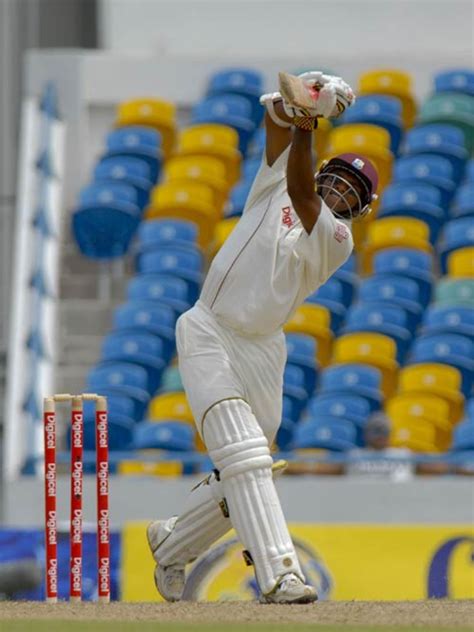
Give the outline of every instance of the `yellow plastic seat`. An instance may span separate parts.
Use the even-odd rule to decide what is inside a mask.
[[[417,109],[416,102],[412,90],[412,79],[410,74],[400,70],[394,69],[377,69],[359,75],[358,94],[362,95],[369,94],[381,94],[398,97],[402,104],[402,117],[405,128],[413,126],[415,120]]]
[[[183,473],[183,463],[179,461],[169,461],[151,462],[135,460],[125,460],[118,463],[117,470],[118,474],[127,475],[149,476],[172,477],[180,477]]]
[[[415,452],[421,452],[434,453],[439,452],[435,444],[435,431],[432,425],[409,422],[397,422],[392,420],[392,425],[390,437],[390,445],[394,447],[403,448],[407,448]]]
[[[172,158],[166,162],[164,170],[164,182],[199,182],[208,186],[213,190],[214,196],[214,201],[217,208],[222,209],[227,196],[229,187],[227,182],[225,166],[218,158],[193,156],[178,156]]]
[[[242,157],[238,148],[238,135],[235,129],[223,125],[215,124],[204,124],[190,127],[182,131],[178,138],[177,155],[182,156],[210,156],[219,159],[223,164],[226,170],[226,176],[230,187],[238,181],[240,174],[240,166]]]
[[[155,397],[150,401],[147,413],[147,418],[151,421],[159,421],[170,420],[181,421],[189,423],[194,423],[194,418],[186,397],[185,392],[169,392]]]
[[[396,345],[393,339],[385,335],[377,333],[362,332],[356,333],[344,334],[335,340],[333,354],[333,363],[359,363],[368,364],[380,370],[382,375],[382,380],[381,389],[386,397],[390,397],[394,393],[397,383],[398,364],[396,361]]]
[[[214,257],[227,239],[239,221],[240,217],[231,217],[220,221],[216,226],[215,231],[214,237],[214,241],[212,245],[212,252]]]
[[[466,247],[453,251],[448,257],[448,275],[452,277],[461,278],[474,278],[474,247]]]
[[[177,182],[170,182],[156,186],[152,192],[150,203],[145,212],[145,219],[153,219],[167,217],[178,218],[192,221],[197,224],[199,233],[199,244],[206,249],[213,237],[215,225],[220,218],[221,212],[214,204],[214,195],[212,189],[204,184],[191,181],[187,183]]]
[[[399,392],[403,394],[418,395],[432,394],[442,399],[448,404],[449,408],[448,418],[451,424],[455,424],[463,417],[464,397],[460,389],[462,380],[459,370],[452,366],[444,364],[432,363],[423,363],[404,367],[399,374]]]
[[[430,253],[432,252],[432,247],[429,241],[429,228],[426,223],[418,219],[410,217],[397,216],[378,219],[368,224],[366,235],[366,239],[361,254],[361,266],[363,274],[370,274],[372,271],[372,260],[375,253],[381,250],[392,247],[415,248]]]
[[[333,336],[330,326],[330,312],[323,306],[312,304],[302,304],[296,311],[293,316],[284,327],[285,333],[300,333],[309,335],[315,338],[317,343],[317,360],[321,366],[326,366],[330,361]]]
[[[418,394],[405,393],[394,396],[387,402],[386,409],[388,415],[396,424],[398,419],[401,425],[409,421],[421,426],[429,425],[433,426],[435,431],[434,438],[434,445],[440,450],[447,450],[451,443],[452,425],[449,419],[449,405],[445,400],[435,395],[427,394],[426,395]]]
[[[167,101],[150,98],[144,98],[121,103],[118,108],[116,122],[117,127],[132,125],[140,125],[153,127],[161,133],[165,158],[169,157],[174,149],[176,138],[176,106],[172,103]]]
[[[389,132],[384,128],[373,124],[355,123],[342,125],[332,130],[329,140],[329,148],[332,152],[332,148],[350,143],[358,145],[373,145],[389,149],[391,140]]]

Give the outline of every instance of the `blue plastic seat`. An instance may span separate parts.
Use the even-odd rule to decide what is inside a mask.
[[[430,124],[416,127],[408,131],[404,141],[404,152],[408,155],[432,153],[443,156],[450,161],[454,169],[454,180],[459,183],[463,175],[466,161],[469,155],[465,145],[465,140],[463,132],[458,128],[452,125],[442,124]]]
[[[166,365],[166,354],[164,342],[161,338],[147,332],[139,333],[124,331],[117,331],[109,334],[105,337],[102,346],[102,361],[126,361],[141,366],[147,371],[148,379],[148,390],[150,394],[154,394],[159,384],[162,373]]]
[[[474,158],[471,158],[467,163],[465,171],[465,181],[466,183],[470,183],[474,182]]]
[[[317,374],[316,351],[316,342],[313,337],[302,334],[286,334],[286,341],[288,363],[300,367],[304,373],[304,381],[306,393],[312,393],[316,385]]]
[[[434,279],[432,271],[432,256],[428,253],[418,250],[407,248],[389,248],[378,252],[374,255],[373,264],[374,275],[380,277],[385,274],[407,277],[413,280],[418,284],[420,291],[420,300],[425,307],[431,299],[432,288]]]
[[[80,190],[78,206],[104,205],[117,202],[123,202],[138,205],[136,189],[131,185],[123,181],[114,181],[102,182],[98,181],[91,184]]]
[[[134,126],[126,126],[114,130],[109,133],[106,138],[107,152],[107,157],[116,156],[124,156],[140,158],[146,162],[150,168],[150,177],[152,182],[156,183],[159,175],[162,161],[161,142],[161,138],[158,132],[150,127]]]
[[[109,411],[108,418],[108,439],[110,451],[125,451],[130,449],[132,441],[135,426],[134,419]],[[96,443],[95,438],[96,425],[94,420],[84,420],[84,450],[95,450]]]
[[[196,105],[192,111],[191,125],[206,123],[216,123],[225,125],[235,128],[239,135],[239,148],[242,154],[245,156],[248,144],[256,128],[255,123],[252,118],[252,106],[250,102],[247,98],[237,95],[220,95],[207,98]]]
[[[474,422],[469,420],[461,423],[457,425],[454,429],[453,436],[452,449],[456,451],[467,450],[474,450]]]
[[[405,310],[394,305],[388,305],[382,302],[372,302],[368,303],[359,303],[349,309],[347,316],[346,323],[341,333],[368,332],[376,332],[384,334],[394,339],[397,346],[397,363],[402,364],[411,343],[412,337],[410,330],[408,328],[408,318]]]
[[[136,300],[145,301],[158,301],[170,306],[180,314],[191,307],[188,284],[184,280],[174,277],[154,274],[152,275],[140,275],[132,279],[129,283],[127,290],[127,298],[132,301]]]
[[[438,248],[440,256],[440,264],[442,273],[446,275],[447,269],[447,261],[449,254],[455,250],[466,247],[474,246],[474,220],[470,217],[464,217],[452,220],[445,225],[442,234]]]
[[[397,160],[394,166],[393,182],[397,184],[399,183],[410,184],[422,182],[434,186],[439,189],[441,196],[440,207],[447,208],[451,201],[456,185],[454,178],[454,170],[450,161],[446,158],[432,154],[418,154],[416,155],[403,157]]]
[[[249,180],[253,181],[259,170],[262,163],[261,157],[257,157],[255,158],[249,158],[245,160],[242,166],[242,181],[246,181]]]
[[[469,337],[474,341],[474,311],[468,307],[458,306],[443,306],[431,305],[424,314],[423,325],[423,335],[434,334],[440,334],[451,333]]]
[[[277,432],[276,438],[275,440],[277,445],[280,450],[286,450],[290,448],[293,438],[294,434],[294,430],[296,426],[295,422],[288,418],[282,416],[282,420]]]
[[[247,199],[253,184],[253,179],[240,180],[232,189],[225,210],[225,218],[241,216],[244,210]]]
[[[422,312],[422,304],[419,286],[414,280],[400,276],[384,274],[380,276],[376,275],[365,279],[360,285],[359,290],[359,302],[385,302],[402,308],[407,311],[408,319],[408,328],[413,332],[419,323]]]
[[[138,206],[142,209],[145,207],[149,199],[150,190],[153,185],[150,168],[147,162],[139,158],[124,156],[106,156],[97,164],[94,170],[94,181],[101,182],[117,181],[125,183],[134,187],[137,194],[137,200]]]
[[[474,372],[474,343],[470,338],[456,334],[430,334],[428,335],[422,335],[416,338],[412,347],[410,357],[410,364],[414,364],[426,362],[437,362],[452,365],[460,371],[462,378],[462,391],[466,399],[470,397]]]
[[[293,404],[296,418],[299,418],[307,402],[309,393],[306,388],[305,374],[303,369],[299,366],[293,365],[289,363],[285,365],[283,388],[283,395],[290,399]]]
[[[474,421],[474,397],[472,397],[466,402],[465,407],[465,414],[467,419],[473,421]]]
[[[121,331],[147,332],[159,336],[163,340],[164,346],[164,356],[167,361],[170,360],[175,351],[175,330],[176,314],[174,310],[168,305],[155,302],[135,301],[126,303],[115,310],[113,318],[113,324],[114,330]]]
[[[120,415],[122,417],[134,418],[135,407],[133,399],[125,395],[119,394],[115,392],[110,392],[106,389],[101,389],[100,394],[107,398],[107,408],[109,415],[114,414]],[[83,412],[85,420],[91,420],[95,419],[95,402],[86,400],[83,403]]]
[[[147,388],[148,386],[148,378],[147,373],[143,367],[133,365],[123,362],[110,362],[99,364],[90,371],[87,377],[87,391],[100,393],[104,391],[108,393],[115,393],[129,397],[133,400],[135,405],[134,416],[135,419],[141,419],[150,398]]]
[[[178,277],[195,284],[199,287],[201,283],[202,279],[203,256],[198,248],[182,248],[178,246],[164,246],[158,249],[147,251],[140,255],[137,260],[138,272],[142,274],[164,274]]]
[[[346,451],[356,447],[356,429],[354,424],[348,420],[340,417],[327,417],[322,421],[312,420],[298,424],[295,428],[294,437],[292,445],[293,449],[323,449],[335,451]]]
[[[357,437],[357,444],[362,446],[364,442],[364,427],[371,413],[371,406],[368,400],[363,397],[356,395],[340,393],[333,394],[329,393],[325,394],[321,393],[310,399],[306,410],[305,417],[315,420],[323,420],[329,417],[341,417],[351,422],[356,425]]]
[[[474,71],[471,69],[465,68],[467,69],[456,69],[443,71],[436,74],[434,79],[436,92],[457,92],[474,96]]]
[[[282,402],[282,418],[290,419],[293,423],[297,422],[299,418],[297,408],[296,408],[293,400],[287,396],[283,395]]]
[[[451,210],[451,215],[456,218],[461,217],[466,217],[468,216],[472,218],[474,215],[474,177],[472,181],[467,181],[466,183],[459,187],[455,194]]]
[[[381,391],[381,374],[379,370],[371,366],[359,364],[350,363],[331,366],[325,369],[321,375],[319,391],[318,395],[335,394],[346,394],[357,395],[365,398],[369,402],[372,411],[379,409],[382,398]]]
[[[156,449],[170,451],[189,452],[194,450],[195,432],[194,428],[189,424],[181,422],[163,421],[156,423],[143,421],[135,426],[133,441],[133,448],[138,450],[147,449]]]
[[[305,302],[322,305],[330,311],[331,317],[331,328],[334,333],[337,333],[345,317],[346,311],[346,306],[345,302],[348,298],[348,293],[344,291],[344,285],[342,281],[335,277],[331,277],[319,288],[312,294],[306,298]]]
[[[396,156],[398,152],[403,130],[403,124],[401,116],[402,107],[399,99],[391,96],[371,94],[358,97],[354,105],[346,110],[340,120],[341,124],[362,123],[376,125],[384,128],[389,132],[391,140],[390,149]]]
[[[207,92],[207,96],[212,96],[226,94],[234,94],[244,96],[250,101],[252,108],[252,118],[257,126],[262,121],[264,110],[259,101],[262,90],[263,78],[261,73],[255,70],[247,68],[229,68],[217,72],[210,79]]]
[[[140,224],[138,231],[138,248],[139,252],[158,249],[168,245],[179,246],[183,248],[189,247],[193,248],[197,247],[197,242],[198,232],[197,225],[190,221],[174,219],[159,219],[155,220],[148,220]]]
[[[417,218],[426,223],[430,229],[430,238],[431,244],[435,242],[438,236],[440,228],[446,217],[446,213],[443,208],[440,190],[432,185],[424,183],[402,183],[390,184],[385,190],[381,199],[381,205],[377,217],[380,218],[392,216],[405,216]]]
[[[255,133],[250,143],[247,154],[248,157],[257,158],[261,159],[262,155],[265,150],[266,142],[266,131],[264,127],[260,127]]]

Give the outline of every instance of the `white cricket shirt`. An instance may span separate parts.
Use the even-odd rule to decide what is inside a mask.
[[[199,299],[214,313],[218,320],[236,330],[249,335],[270,335],[280,330],[300,304],[332,275],[349,257],[353,248],[353,239],[349,228],[350,223],[337,220],[323,201],[320,215],[310,234],[305,231],[293,207],[287,191],[286,169],[290,148],[286,149],[271,168],[267,164],[265,155],[248,197],[242,217],[212,262]]]

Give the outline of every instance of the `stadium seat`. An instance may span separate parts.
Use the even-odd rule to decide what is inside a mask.
[[[225,167],[221,160],[215,157],[205,156],[180,156],[178,155],[166,162],[164,173],[164,182],[174,182],[185,183],[191,181],[195,181],[207,185],[213,190],[215,206],[220,210],[222,210],[228,191],[228,185]]]
[[[218,222],[215,229],[214,240],[212,246],[212,252],[215,256],[220,249],[236,226],[240,218],[234,217],[229,217]]]
[[[162,157],[161,146],[161,138],[157,131],[147,127],[137,126],[128,126],[116,129],[109,133],[106,138],[107,156],[127,156],[139,158],[147,162],[150,168],[150,174],[151,180],[154,184],[159,176],[161,168]]]
[[[291,448],[291,444],[293,439],[295,426],[295,422],[288,417],[282,416],[282,420],[277,432],[275,442],[279,450],[285,451]]]
[[[457,189],[451,209],[451,216],[454,217],[467,217],[465,216],[474,217],[474,180],[470,182],[468,181]]]
[[[402,109],[400,100],[394,97],[385,95],[378,95],[372,94],[359,97],[353,106],[345,111],[343,115],[338,121],[344,125],[354,123],[365,123],[379,126],[384,128],[389,132],[391,140],[390,145],[390,149],[395,156],[398,152],[402,134],[403,122],[401,118],[401,113]]]
[[[444,157],[431,154],[418,154],[418,155],[402,157],[395,164],[394,169],[393,182],[397,184],[404,184],[425,183],[435,187],[441,192],[441,201],[440,206],[447,208],[451,202],[456,186],[453,167],[450,161]]]
[[[453,279],[445,277],[438,282],[435,289],[435,301],[437,305],[452,304],[469,306],[474,307],[474,279],[465,278],[463,279]]]
[[[234,94],[243,96],[249,100],[252,108],[252,119],[257,127],[263,119],[264,109],[260,104],[260,96],[263,92],[263,77],[261,73],[253,69],[245,68],[229,68],[217,72],[210,78],[207,90],[207,96],[212,96],[224,94]]]
[[[382,196],[377,216],[379,220],[389,217],[406,217],[418,219],[429,226],[429,240],[433,245],[438,237],[440,229],[445,220],[446,213],[443,207],[440,190],[430,184],[410,182],[397,182],[387,187]]]
[[[152,449],[156,449],[170,451],[188,452],[194,450],[195,442],[195,430],[191,425],[170,421],[157,424],[144,421],[136,425],[133,438],[133,448],[137,450]]]
[[[443,230],[438,248],[440,259],[441,270],[444,275],[447,271],[447,260],[449,255],[454,251],[463,248],[474,247],[474,220],[470,217],[465,217],[452,220],[445,225]]]
[[[399,448],[405,448],[414,452],[425,453],[434,453],[439,452],[435,444],[436,437],[434,426],[427,424],[421,425],[415,421],[414,422],[399,420],[392,421],[392,426],[390,438],[390,445]]]
[[[232,217],[241,216],[244,210],[248,196],[253,184],[253,179],[249,178],[240,181],[232,188],[225,210],[225,217]]]
[[[266,131],[264,126],[258,128],[253,137],[249,145],[247,153],[247,159],[261,159],[266,145]]]
[[[148,384],[147,389],[152,394],[157,390],[160,381],[162,372],[166,365],[166,354],[164,342],[161,338],[152,334],[146,332],[142,333],[137,333],[134,331],[116,331],[110,333],[104,338],[102,346],[101,357],[103,361],[124,362],[129,362],[141,366],[147,371],[148,379]]]
[[[451,277],[460,278],[474,278],[474,247],[466,247],[455,250],[448,255],[447,260],[448,275]]]
[[[341,417],[355,424],[357,433],[357,444],[361,447],[364,443],[364,427],[371,413],[371,406],[368,400],[363,397],[357,395],[340,393],[333,394],[329,393],[325,394],[323,393],[315,396],[309,400],[305,413],[305,419],[324,420],[329,417],[336,418]]]
[[[170,306],[163,303],[147,301],[129,301],[115,309],[113,317],[113,328],[118,331],[129,330],[149,332],[162,338],[165,344],[165,359],[170,360],[175,347],[175,333],[176,313]]]
[[[429,335],[422,335],[415,339],[410,356],[410,364],[414,363],[433,362],[447,364],[453,366],[459,370],[462,376],[462,382],[461,389],[466,398],[470,396],[474,371],[474,343],[470,338],[456,334],[431,334]]]
[[[161,219],[156,220],[149,220],[141,223],[137,232],[138,238],[137,249],[139,253],[151,250],[160,249],[165,246],[171,245],[183,248],[189,248],[193,249],[197,247],[197,240],[198,232],[196,224],[190,221],[170,219]]]
[[[368,303],[359,303],[350,308],[348,312],[345,325],[341,332],[343,334],[361,332],[374,332],[383,334],[388,336],[394,340],[397,346],[397,363],[402,364],[412,339],[412,335],[408,327],[408,320],[407,313],[400,307],[393,305],[388,305],[382,302],[372,302]]]
[[[109,411],[108,416],[108,447],[111,452],[118,451],[128,451],[132,446],[133,435],[136,425],[131,418]],[[84,450],[95,451],[96,445],[96,424],[95,419],[84,419]]]
[[[136,189],[125,181],[115,180],[111,180],[107,182],[96,181],[82,189],[79,194],[79,199],[78,206],[83,206],[100,205],[117,202],[126,202],[138,205],[138,198]]]
[[[354,364],[349,363],[345,364],[331,366],[322,371],[318,396],[329,394],[334,395],[341,394],[362,396],[369,402],[372,411],[379,410],[382,397],[380,389],[382,376],[380,371],[374,367],[363,364]]]
[[[396,275],[408,278],[416,282],[420,292],[419,297],[422,304],[426,306],[430,300],[434,278],[432,271],[433,261],[432,256],[427,253],[415,249],[403,248],[389,248],[378,252],[374,255],[373,262],[374,276],[379,278],[385,275],[392,276]]]
[[[425,335],[429,334],[456,333],[469,337],[474,340],[474,311],[464,306],[442,306],[432,305],[426,311],[424,315],[422,333]]]
[[[180,314],[190,308],[191,304],[188,285],[181,279],[176,278],[163,275],[141,275],[131,279],[128,285],[127,292],[127,299],[130,301],[156,301],[170,306]]]
[[[178,140],[177,156],[209,156],[219,159],[225,167],[229,187],[238,181],[240,173],[241,154],[238,149],[238,142],[239,138],[235,129],[227,126],[215,124],[208,124],[204,125],[194,125],[182,131]]]
[[[168,366],[163,373],[159,391],[159,394],[184,391],[184,389],[181,377],[178,366]]]
[[[461,373],[455,367],[444,364],[432,363],[421,363],[404,367],[400,370],[399,377],[399,393],[424,394],[431,394],[444,399],[449,404],[449,418],[452,424],[457,423],[462,417],[464,402],[464,398],[461,392]]]
[[[351,333],[343,335],[336,339],[334,346],[333,361],[336,363],[364,363],[379,369],[382,375],[382,384],[381,389],[388,398],[395,390],[397,382],[398,363],[396,361],[396,345],[393,339],[385,335],[378,333]]]
[[[148,378],[146,370],[142,367],[123,362],[108,362],[97,365],[88,373],[86,385],[88,392],[99,392],[106,391],[110,393],[115,393],[129,397],[133,399],[135,407],[134,414],[134,418],[138,420],[142,419],[145,408],[149,400],[148,388]]]
[[[441,398],[429,393],[423,395],[419,393],[402,393],[391,398],[386,405],[386,411],[394,426],[399,427],[405,427],[412,424],[418,427],[430,426],[434,428],[434,444],[437,449],[441,451],[446,451],[451,444],[452,424],[449,418],[450,409],[448,403]]]
[[[452,449],[456,451],[470,450],[474,450],[474,423],[471,421],[466,421],[461,423],[454,429],[453,438]]]
[[[163,274],[183,279],[189,285],[190,291],[191,303],[195,302],[198,298],[203,276],[202,270],[203,264],[203,258],[201,252],[197,249],[174,247],[163,247],[163,249],[145,252],[138,257],[138,274]]]
[[[422,309],[419,285],[411,279],[396,275],[377,275],[365,279],[361,284],[359,288],[359,300],[363,303],[379,303],[381,302],[403,308],[407,312],[408,320],[408,328],[414,332],[421,319]]]
[[[356,447],[356,429],[354,424],[348,420],[338,417],[328,417],[321,421],[311,420],[306,421],[299,424],[295,427],[294,436],[292,444],[292,449],[301,449],[316,448],[334,451],[346,451]]]
[[[341,267],[336,270],[331,279],[337,279],[342,284],[343,294],[343,304],[347,307],[352,303],[359,280],[359,278],[356,272],[356,259],[354,254],[352,254]]]
[[[179,421],[194,424],[194,418],[188,403],[184,392],[168,392],[156,396],[150,401],[147,413],[147,418],[153,421],[168,420]]]
[[[426,154],[430,153],[441,156],[449,160],[453,168],[453,173],[454,179],[458,184],[463,176],[468,155],[465,145],[464,132],[453,125],[437,124],[429,124],[415,127],[407,132],[403,144],[403,150],[406,155]]]
[[[372,270],[372,260],[375,253],[387,248],[394,247],[401,247],[418,249],[430,253],[433,251],[429,240],[429,226],[420,220],[410,217],[386,217],[373,221],[368,225],[366,242],[361,253],[361,260],[362,272],[366,274],[370,274]]]
[[[474,181],[474,158],[472,158],[467,162],[465,172],[465,183],[473,183]]]
[[[474,97],[464,94],[451,93],[439,93],[434,95],[428,100],[424,102],[420,110],[418,121],[423,124],[428,123],[445,123],[453,125],[459,128],[464,133],[466,148],[471,153],[474,148]]]
[[[285,326],[284,330],[287,334],[290,333],[304,334],[313,336],[317,343],[317,358],[318,362],[321,366],[325,366],[329,362],[331,355],[331,348],[333,336],[330,327],[330,313],[326,308],[316,304],[304,303],[296,311],[292,317]]]
[[[359,81],[357,93],[361,95],[369,94],[390,95],[400,99],[402,106],[402,119],[406,128],[410,128],[414,123],[416,112],[416,104],[412,89],[412,78],[408,73],[395,69],[379,69],[365,72],[359,76]]]
[[[174,149],[176,133],[176,109],[175,105],[167,101],[150,98],[148,99],[139,99],[121,103],[118,108],[116,122],[117,127],[132,126],[143,126],[153,128],[160,132],[163,142],[163,147],[165,158],[170,157]]]
[[[256,158],[247,158],[244,162],[242,166],[242,180],[251,180],[253,181],[259,170],[262,163],[261,157],[260,156]]]
[[[144,208],[148,202],[151,188],[153,185],[150,168],[147,162],[139,158],[124,156],[109,156],[102,159],[96,166],[93,173],[94,183],[121,183],[129,186],[133,186],[136,192],[137,203],[140,209]]]
[[[212,239],[215,225],[220,217],[220,212],[214,204],[214,197],[212,189],[206,185],[190,181],[186,184],[171,182],[157,186],[152,192],[150,204],[146,211],[146,219],[169,218],[183,219],[189,221],[195,222],[198,227],[199,235],[199,244],[204,248],[208,246]]]
[[[300,334],[287,334],[286,338],[287,356],[288,362],[299,367],[303,370],[305,378],[305,387],[308,394],[312,393],[316,385],[317,372],[316,353],[316,340],[311,336]]]
[[[333,333],[337,333],[344,319],[346,312],[346,307],[345,302],[347,299],[347,294],[345,297],[343,282],[339,279],[335,277],[331,277],[311,295],[307,297],[305,302],[321,305],[330,311],[331,317],[331,328]]]
[[[198,103],[193,109],[191,119],[191,124],[196,125],[210,123],[225,125],[233,128],[239,133],[239,149],[242,154],[245,155],[250,140],[256,128],[256,124],[252,118],[252,105],[246,98],[238,95],[229,95],[223,94],[209,97]]]
[[[434,78],[435,90],[437,93],[448,92],[457,92],[474,96],[474,70],[465,68],[467,69],[456,69],[443,71],[436,74]]]
[[[377,169],[379,177],[381,190],[387,185],[391,178],[392,173],[393,155],[389,148],[390,144],[390,135],[386,130],[378,126],[363,124],[351,124],[334,128],[330,135],[324,158],[328,159],[341,153],[352,152],[359,153],[365,156],[374,163]]]

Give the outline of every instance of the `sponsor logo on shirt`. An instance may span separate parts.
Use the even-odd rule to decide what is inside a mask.
[[[293,219],[291,216],[291,207],[287,206],[282,208],[282,224],[288,228],[292,227],[294,223]]]
[[[341,244],[344,240],[348,238],[349,234],[349,232],[347,228],[344,224],[340,223],[338,223],[334,234],[334,238]]]

